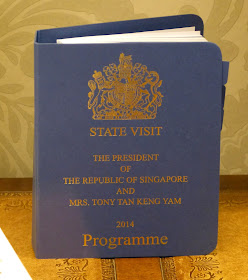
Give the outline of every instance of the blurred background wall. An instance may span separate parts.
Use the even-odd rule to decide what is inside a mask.
[[[206,1],[188,0],[154,0],[150,1],[140,0],[53,0],[0,0],[0,177],[32,177],[33,134],[34,124],[33,118],[34,112],[33,101],[34,103],[33,42],[35,30],[40,29],[113,21],[191,13],[201,15],[205,24],[205,38],[219,45],[223,54],[223,59],[231,62],[226,97],[224,123],[221,135],[221,174],[248,174],[248,16],[248,1],[242,0],[210,0]]]

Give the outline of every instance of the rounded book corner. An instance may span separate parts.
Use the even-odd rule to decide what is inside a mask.
[[[217,248],[218,242],[216,239],[215,241],[211,243],[208,247],[203,253],[205,255],[210,254]]]
[[[208,48],[213,51],[213,52],[218,60],[222,61],[222,52],[219,46],[215,43],[211,42],[207,42]]]
[[[202,36],[204,32],[204,24],[203,20],[199,15],[193,14],[189,14],[186,16],[190,17],[190,20],[195,27],[196,29],[196,31],[200,31]]]

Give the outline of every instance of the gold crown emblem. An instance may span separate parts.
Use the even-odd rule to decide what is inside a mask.
[[[126,56],[121,52],[119,59],[119,65],[117,66],[113,63],[103,67],[104,75],[101,71],[97,72],[95,69],[93,76],[94,80],[89,80],[88,85],[91,91],[88,94],[88,109],[91,109],[93,113],[93,119],[98,120],[122,120],[145,119],[152,119],[156,118],[157,108],[161,106],[163,95],[158,90],[162,83],[157,72],[147,70],[147,66],[137,63],[133,64],[131,55]]]

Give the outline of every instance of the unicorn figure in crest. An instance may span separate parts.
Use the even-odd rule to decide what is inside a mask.
[[[147,70],[147,66],[137,63],[133,64],[131,55],[126,56],[121,52],[119,59],[119,65],[117,66],[113,63],[103,68],[104,75],[101,71],[97,72],[95,69],[93,76],[94,80],[90,80],[88,84],[90,91],[88,94],[89,99],[88,104],[88,109],[91,109],[93,113],[93,119],[98,120],[122,120],[145,119],[152,119],[156,118],[157,108],[161,106],[163,95],[158,90],[162,83],[157,72]]]

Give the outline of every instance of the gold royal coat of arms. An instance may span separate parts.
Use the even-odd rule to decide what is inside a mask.
[[[147,70],[147,66],[137,63],[133,64],[131,55],[126,56],[121,52],[119,59],[119,65],[117,66],[113,63],[103,68],[104,75],[101,71],[97,72],[95,69],[93,76],[94,80],[89,80],[88,85],[91,91],[88,94],[88,109],[92,110],[93,114],[92,118],[95,120],[122,120],[145,119],[156,119],[157,108],[161,106],[163,95],[158,90],[162,83],[157,72]]]

